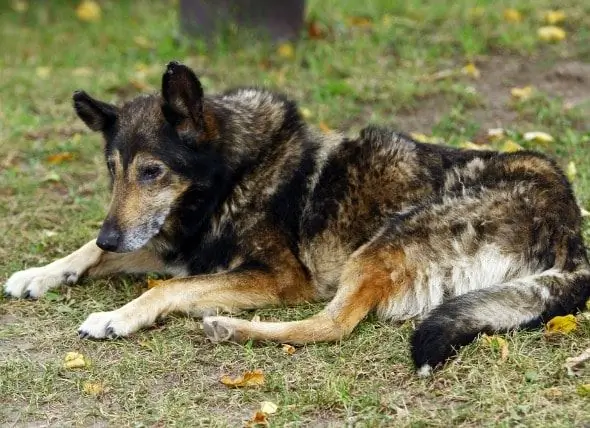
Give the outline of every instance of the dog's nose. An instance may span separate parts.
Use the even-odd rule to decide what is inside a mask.
[[[107,220],[103,224],[99,233],[96,243],[98,247],[105,251],[112,252],[116,251],[119,245],[121,235],[120,231],[113,222]]]

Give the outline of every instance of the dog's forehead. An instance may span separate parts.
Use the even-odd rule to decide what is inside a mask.
[[[144,128],[151,129],[155,126],[159,125],[164,119],[161,109],[162,102],[161,97],[154,95],[143,95],[135,98],[125,103],[121,108],[119,118],[119,124],[122,129],[133,131],[134,130],[141,130]]]

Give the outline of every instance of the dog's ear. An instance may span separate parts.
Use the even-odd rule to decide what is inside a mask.
[[[105,131],[113,125],[117,118],[118,110],[116,106],[97,100],[93,98],[83,91],[75,91],[73,97],[74,107],[78,116],[82,119],[89,128],[94,131]]]
[[[203,99],[203,90],[200,82],[192,70],[186,66],[172,60],[168,65],[162,79],[162,95],[165,102],[162,107],[162,111],[167,121],[178,130],[176,131],[185,132],[192,128],[196,133],[200,133],[204,131]]]

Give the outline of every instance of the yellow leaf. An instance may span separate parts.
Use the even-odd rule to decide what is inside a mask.
[[[290,43],[282,43],[282,44],[278,46],[277,53],[281,58],[291,59],[295,56],[295,52],[292,44]]]
[[[266,414],[273,414],[277,412],[278,407],[275,403],[268,401],[264,401],[260,403],[260,411]]]
[[[552,334],[568,334],[577,329],[577,322],[575,316],[570,314],[563,316],[557,316],[551,319],[546,325],[545,333],[549,335]]]
[[[89,362],[82,353],[75,352],[68,352],[65,357],[63,366],[67,369],[83,368],[88,366]]]
[[[251,372],[245,372],[243,375],[233,378],[227,375],[221,376],[220,382],[229,387],[248,387],[259,386],[264,384],[264,375],[262,370],[258,369]]]
[[[461,73],[470,77],[477,79],[479,78],[481,74],[479,69],[476,67],[474,63],[468,63],[461,69]]]
[[[490,336],[484,334],[481,339],[492,349],[500,352],[500,357],[501,361],[505,361],[509,354],[509,350],[508,345],[505,339],[496,335]]]
[[[300,109],[301,114],[303,118],[308,119],[312,117],[313,115],[310,109],[304,107]]]
[[[104,390],[104,385],[101,383],[94,383],[89,381],[85,381],[82,385],[83,392],[89,395],[93,395],[95,396],[100,394],[105,391]]]
[[[500,151],[510,153],[522,150],[524,148],[517,143],[512,140],[506,140],[502,145],[500,149]]]
[[[47,157],[46,159],[49,164],[60,164],[67,161],[71,161],[74,157],[74,154],[70,152],[62,152],[60,153],[54,154]]]
[[[577,174],[577,170],[576,165],[574,161],[570,161],[567,166],[566,170],[566,174],[569,180],[572,181],[574,180]]]
[[[582,207],[580,207],[581,216],[584,217],[590,217],[590,212],[586,210]],[[590,300],[586,305],[587,309],[590,310]]]
[[[99,5],[95,1],[89,0],[83,0],[76,9],[76,14],[78,18],[82,21],[88,22],[99,21],[101,18],[101,9]]]
[[[145,49],[154,47],[153,43],[148,39],[146,37],[140,36],[135,36],[133,39],[136,45],[140,47],[141,48],[145,48]]]
[[[549,134],[544,132],[538,131],[532,131],[530,132],[526,132],[523,136],[524,140],[527,141],[535,142],[540,143],[549,143],[554,141],[554,138]]]
[[[530,98],[533,92],[534,88],[531,86],[527,86],[523,87],[516,87],[511,89],[511,96],[516,99],[520,101],[522,101],[526,100]]]
[[[46,79],[51,73],[51,67],[44,66],[40,66],[36,68],[36,76],[42,79]]]
[[[282,344],[282,350],[289,355],[293,355],[296,351],[296,348],[289,344]]]
[[[504,19],[508,22],[516,23],[521,22],[523,18],[521,13],[517,10],[513,8],[507,8],[509,9],[505,9],[503,15]]]
[[[12,9],[17,12],[19,13],[23,13],[27,11],[28,9],[28,4],[26,1],[22,0],[13,0],[12,3]]]
[[[583,397],[590,397],[590,383],[586,384],[584,384],[578,385],[577,390],[578,395],[582,396]]]
[[[267,419],[267,415],[263,412],[259,411],[258,410],[250,420],[246,422],[245,426],[248,428],[253,427],[266,426],[270,425]]]
[[[504,129],[502,128],[495,128],[491,129],[488,129],[487,134],[491,141],[492,140],[498,140],[504,137],[505,133]]]
[[[320,122],[318,125],[319,129],[324,133],[328,133],[332,132],[332,130],[324,121],[320,121]]]
[[[79,133],[74,133],[71,138],[71,142],[74,143],[79,143],[81,139],[81,134]]]
[[[160,285],[164,282],[166,281],[162,280],[161,280],[149,278],[147,280],[147,288],[150,289]]]
[[[409,134],[415,140],[419,142],[426,143],[434,144],[438,144],[442,142],[440,138],[432,136],[428,136],[428,135],[421,133],[414,132]]]
[[[545,26],[538,29],[538,36],[542,41],[551,42],[556,42],[564,40],[566,37],[566,32],[562,28],[555,26]]]
[[[543,18],[546,23],[550,25],[553,25],[561,23],[566,20],[566,15],[564,11],[562,10],[549,10],[544,12]]]
[[[473,150],[488,150],[487,146],[477,144],[470,141],[464,141],[460,143],[459,142],[459,147],[464,149]]]

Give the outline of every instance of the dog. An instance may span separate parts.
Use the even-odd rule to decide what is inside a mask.
[[[263,340],[300,344],[342,340],[373,310],[384,320],[420,319],[411,339],[412,358],[420,375],[426,375],[479,334],[538,326],[548,319],[580,310],[590,295],[590,266],[581,234],[581,214],[569,183],[554,161],[537,152],[523,151],[512,153],[466,150],[421,143],[389,129],[370,125],[355,138],[320,133],[304,123],[295,103],[284,96],[266,90],[243,88],[207,97],[193,70],[177,62],[170,62],[163,75],[161,94],[139,96],[120,107],[97,100],[81,90],[72,95],[76,114],[91,130],[101,132],[105,141],[104,152],[112,187],[112,200],[98,237],[71,254],[45,266],[14,273],[3,286],[6,294],[18,298],[37,298],[53,287],[78,282],[81,278],[126,273],[158,272],[172,276],[117,310],[90,314],[78,329],[81,338],[105,339],[129,335],[171,312],[203,315],[204,332],[213,342]],[[227,312],[328,300],[324,309],[312,318],[289,322],[250,321],[217,314]]]

